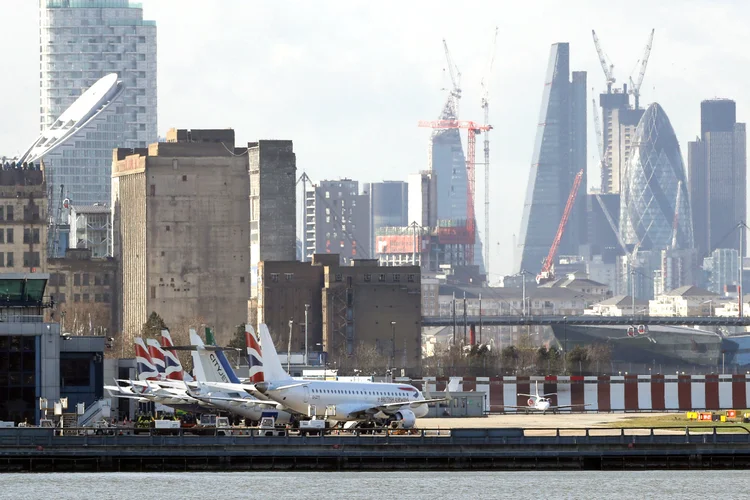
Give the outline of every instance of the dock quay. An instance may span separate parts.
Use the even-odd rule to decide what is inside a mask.
[[[442,430],[422,429],[407,435],[398,435],[388,432],[372,434],[355,433],[314,436],[190,435],[186,432],[175,435],[121,435],[118,429],[113,435],[55,435],[55,429],[35,428],[0,429],[0,472],[19,472],[254,471],[277,470],[320,471],[429,470],[633,470],[664,469],[750,469],[750,434],[743,427],[725,427],[718,428],[649,428],[609,429],[597,428],[561,429],[481,428]]]

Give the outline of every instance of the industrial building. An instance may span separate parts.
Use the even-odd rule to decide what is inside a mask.
[[[63,257],[48,258],[49,279],[47,289],[52,300],[51,319],[61,324],[61,331],[78,335],[101,335],[108,336],[119,330],[116,321],[118,317],[119,297],[118,263],[112,257],[95,257],[90,249],[83,248],[69,248]]]
[[[69,215],[69,248],[82,249],[88,249],[94,258],[112,257],[112,240],[111,209],[104,204],[101,203],[89,206],[73,205],[66,211]]]
[[[76,133],[72,140],[45,156],[52,207],[57,207],[67,197],[79,206],[110,202],[110,178],[113,148],[143,148],[157,140],[157,42],[155,21],[144,20],[142,5],[126,0],[40,0],[40,130],[46,129],[88,88],[104,75],[116,73],[125,88],[117,102]]]
[[[419,266],[389,267],[379,266],[376,260],[354,260],[348,265],[340,265],[338,254],[315,254],[311,262],[264,262],[260,264],[262,284],[259,288],[258,309],[258,322],[264,321],[281,346],[289,345],[296,354],[305,348],[304,324],[307,324],[307,343],[309,356],[325,351],[330,359],[345,359],[356,354],[359,346],[374,346],[378,353],[387,360],[390,368],[403,369],[408,373],[418,373],[421,357],[421,275]]]
[[[740,237],[739,222],[746,220],[747,200],[747,191],[746,128],[745,123],[736,123],[736,103],[728,98],[701,101],[701,135],[694,141],[688,143],[688,166],[693,219],[695,230],[695,244],[701,258],[706,257],[718,248],[734,249],[740,252]]]
[[[585,193],[586,181],[586,72],[574,72],[571,77],[569,66],[570,48],[568,43],[552,44],[542,99],[541,112],[533,154],[517,249],[516,269],[536,273],[540,271],[554,239],[577,174],[583,171],[579,189]],[[560,254],[578,255],[580,245],[586,241],[586,203],[579,203],[573,207],[560,246]]]
[[[349,265],[354,259],[369,258],[371,253],[371,196],[366,191],[359,193],[359,182],[349,179],[323,180],[317,185],[312,185],[306,195],[307,200],[313,199],[307,206],[306,221],[306,237],[307,261],[313,254],[328,253],[339,254],[344,265]]]
[[[214,325],[220,342],[227,341],[237,325],[245,322],[250,291],[251,253],[251,233],[265,230],[264,223],[252,226],[251,203],[259,200],[251,198],[250,179],[257,176],[258,143],[251,143],[248,148],[235,148],[234,130],[171,130],[167,133],[167,142],[151,144],[148,149],[119,148],[113,152],[112,206],[113,210],[114,254],[119,263],[118,284],[120,288],[117,325],[129,345],[151,312],[155,311],[175,330],[202,323]],[[294,259],[294,227],[292,222],[288,252]],[[277,238],[283,236],[283,220],[276,222]],[[272,245],[274,240],[270,235],[265,237],[264,246]],[[291,214],[294,221],[294,201],[291,197]],[[254,154],[248,164],[248,152],[254,149]],[[293,194],[293,168],[290,176]],[[276,204],[281,214],[284,205]]]

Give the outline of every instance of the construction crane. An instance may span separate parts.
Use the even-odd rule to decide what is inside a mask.
[[[459,115],[459,100],[461,97],[461,90],[460,86],[461,74],[457,66],[453,62],[445,39],[442,39],[444,50],[452,85],[452,89],[450,90],[450,94],[454,103],[455,119],[458,119]]]
[[[592,34],[594,43],[598,56],[601,65],[606,78],[607,86],[607,93],[611,93],[611,89],[616,80],[613,73],[614,71],[614,66],[606,55],[602,49],[598,38],[594,30],[592,28]]]
[[[630,77],[630,88],[629,93],[634,96],[635,104],[635,109],[640,109],[639,107],[640,89],[643,82],[648,61],[651,51],[655,29],[652,29],[642,56],[640,70],[637,81],[633,83],[632,77]]]
[[[418,122],[418,127],[425,127],[435,129],[467,129],[468,134],[466,163],[468,180],[467,187],[467,216],[465,228],[465,232],[458,235],[457,243],[462,243],[471,246],[472,251],[467,251],[467,261],[473,264],[473,246],[475,239],[475,209],[474,205],[475,185],[475,161],[476,135],[482,132],[486,132],[492,129],[492,125],[481,125],[473,121],[459,120],[437,120],[433,121],[423,120]]]
[[[584,171],[583,169],[577,173],[575,178],[556,234],[547,256],[544,261],[541,272],[537,275],[536,280],[537,284],[542,284],[554,279],[554,263],[561,240],[580,187]]]
[[[677,247],[677,234],[679,222],[679,213],[682,181],[678,181],[677,188],[675,211],[673,222],[672,235],[671,244],[671,248],[674,249]]]
[[[485,75],[482,79],[480,83],[482,91],[481,106],[484,113],[484,126],[488,128],[484,135],[484,167],[485,177],[484,182],[485,186],[484,199],[485,217],[484,240],[484,256],[485,272],[489,278],[490,272],[490,238],[489,234],[490,230],[490,198],[489,194],[490,174],[489,118],[489,86],[496,50],[496,44],[498,29],[496,26],[494,34],[489,65]]]

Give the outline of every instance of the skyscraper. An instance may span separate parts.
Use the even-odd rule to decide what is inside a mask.
[[[695,230],[696,244],[700,257],[705,257],[718,248],[731,248],[739,251],[740,241],[740,231],[735,229],[740,221],[745,221],[747,205],[746,180],[747,172],[745,123],[736,123],[736,105],[734,101],[726,99],[705,100],[701,104],[701,136],[688,144],[688,164]]]
[[[669,247],[684,249],[694,248],[692,221],[686,176],[678,141],[668,118],[659,104],[650,105],[643,115],[635,132],[633,152],[627,164],[621,193],[620,216],[620,232],[625,245],[638,245],[639,249],[660,251]],[[675,214],[677,218],[676,235],[674,231]]]
[[[66,144],[44,158],[48,180],[53,195],[51,211],[59,205],[60,185],[64,185],[65,195],[77,205],[91,205],[95,203],[110,203],[112,150],[117,147],[142,148],[157,140],[156,22],[144,20],[141,6],[125,0],[40,0],[40,129],[45,129],[88,88],[107,73],[116,73],[126,88],[119,100]]]
[[[373,183],[364,183],[363,188],[363,194],[369,194],[369,215],[372,245],[375,241],[374,235],[380,227],[405,227],[413,221],[408,220],[408,184],[403,181],[384,181]],[[370,250],[370,255],[375,256],[374,248]]]
[[[559,254],[578,254],[580,244],[586,239],[586,204],[581,192],[586,193],[586,72],[574,72],[571,82],[569,68],[569,43],[557,43],[552,45],[542,99],[541,111],[523,213],[516,262],[520,264],[519,269],[535,273],[539,271],[553,241],[577,172],[583,169],[584,173],[576,204],[570,218],[559,250]]]

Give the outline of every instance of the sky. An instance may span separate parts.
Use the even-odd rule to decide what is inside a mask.
[[[462,74],[461,118],[482,122],[480,80],[489,80],[490,118],[490,229],[490,281],[514,271],[513,242],[519,231],[550,46],[554,42],[570,42],[571,70],[588,71],[589,100],[607,87],[592,41],[593,28],[613,65],[618,86],[636,73],[651,28],[657,30],[641,93],[641,103],[660,102],[672,122],[686,160],[687,142],[699,134],[700,100],[717,97],[736,99],[738,121],[748,121],[750,104],[743,94],[750,77],[750,2],[722,0],[631,0],[627,2],[575,1],[433,1],[349,0],[263,2],[244,0],[142,0],[145,19],[156,20],[158,28],[158,122],[161,137],[170,128],[235,128],[238,144],[259,139],[293,139],[299,173],[305,171],[313,181],[348,177],[359,181],[406,180],[409,173],[428,168],[429,130],[416,127],[419,120],[438,118],[450,83],[441,39],[446,39],[453,59]],[[4,71],[0,83],[0,154],[16,155],[35,139],[39,128],[38,5],[35,0],[1,0],[0,63]],[[588,174],[590,187],[599,177],[598,152],[589,109]],[[479,229],[484,229],[484,171],[478,166],[476,208]],[[494,66],[488,71],[494,27],[499,28]]]

